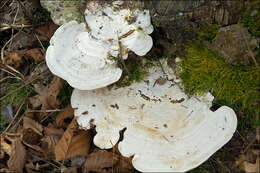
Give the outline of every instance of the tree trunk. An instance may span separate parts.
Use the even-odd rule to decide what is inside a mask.
[[[200,0],[187,0],[183,1],[175,0],[154,0],[150,1],[145,1],[145,8],[149,9],[151,14],[153,24],[156,28],[160,30],[159,36],[154,39],[160,39],[159,37],[163,38],[162,35],[163,35],[170,41],[171,45],[164,42],[164,47],[170,49],[171,53],[178,51],[182,51],[182,45],[188,40],[192,40],[196,35],[196,28],[204,24],[215,23],[221,26],[231,25],[237,23],[239,19],[241,9],[243,8],[244,4],[243,0],[230,0],[222,1]]]

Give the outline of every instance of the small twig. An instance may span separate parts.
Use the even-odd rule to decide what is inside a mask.
[[[13,133],[5,132],[5,135],[10,136],[21,136],[21,133]]]
[[[18,13],[20,9],[18,3],[17,5],[17,10],[14,17],[13,24],[15,23]],[[10,45],[8,49],[8,51],[9,51],[12,44],[12,40],[13,40],[12,38],[10,42],[9,45]],[[12,31],[11,38],[13,37],[14,33],[14,29],[12,27]]]
[[[33,23],[33,24],[36,23],[33,17],[27,10],[23,3],[22,4],[21,0],[15,0],[18,1],[19,4],[22,8],[25,14]]]
[[[44,51],[45,53],[46,51],[46,50],[42,43],[37,34],[34,34],[41,46]]]
[[[20,80],[20,78],[16,77],[6,76],[8,77],[5,77],[0,80],[0,83],[7,79],[11,79],[9,78],[13,79],[17,79]]]
[[[2,68],[0,68],[0,70],[1,70],[11,75],[20,79],[21,81],[22,79],[16,76],[16,75],[9,71]]]
[[[25,77],[18,71],[12,67],[7,64],[6,63],[4,57],[4,50],[7,45],[8,44],[18,35],[19,35],[22,30],[22,28],[21,28],[18,33],[17,33],[8,40],[2,48],[1,51],[1,59],[4,65],[21,76],[23,78]]]
[[[30,81],[21,86],[10,92],[4,96],[0,98],[0,101],[7,97],[7,96],[11,95],[16,92],[20,89],[30,84],[41,77],[41,75],[38,76]],[[43,74],[47,73],[45,72],[43,73],[41,74]]]
[[[222,167],[228,171],[228,173],[231,173],[231,171],[225,164],[221,163],[222,162],[218,159],[212,159],[214,162],[218,164]]]
[[[124,70],[126,71],[129,76],[130,74],[130,73],[126,66],[126,65],[123,58],[123,54],[122,45],[120,40],[120,36],[119,38],[118,34],[117,32],[118,42],[119,48],[119,52],[118,57],[120,61],[123,66]]]
[[[159,59],[158,61],[163,73],[166,74],[166,73]]]
[[[4,131],[3,133],[7,132],[12,125],[15,120],[19,114],[19,113],[21,109],[24,104],[25,100],[24,99],[21,105],[20,105],[14,117],[11,122],[10,122],[8,126]]]
[[[42,112],[46,113],[53,112],[59,112],[64,110],[62,109],[55,109],[53,110],[32,110],[28,111],[29,113],[38,112]]]
[[[255,64],[258,69],[259,70],[260,70],[259,66],[257,62],[251,49],[250,49],[248,41],[244,35],[245,34],[241,32],[242,36],[246,43],[247,48],[251,57]]]
[[[15,29],[26,28],[34,26],[32,25],[18,24],[13,24],[3,23],[1,24],[0,25],[0,31],[3,31],[9,29]]]
[[[242,139],[245,144],[246,142],[244,141],[246,141],[244,137],[240,134],[238,130],[235,131],[239,134],[239,135],[241,139]]]

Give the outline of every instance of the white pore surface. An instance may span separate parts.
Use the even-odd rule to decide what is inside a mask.
[[[51,72],[60,77],[66,80],[72,87],[83,90],[89,90],[103,87],[115,82],[119,79],[122,73],[122,70],[116,66],[115,62],[108,58],[110,55],[117,56],[118,52],[115,51],[110,48],[110,45],[96,39],[92,38],[86,30],[86,25],[83,23],[79,24],[75,21],[71,21],[71,22],[64,24],[58,28],[53,36],[50,41],[50,45],[47,50],[46,55],[46,62]]]
[[[124,46],[138,55],[141,56],[145,55],[152,47],[153,43],[152,38],[148,35],[153,32],[153,27],[151,23],[150,15],[148,10],[141,11],[137,9],[136,10],[124,9],[115,9],[115,7],[111,6],[102,7],[98,7],[94,5],[90,6],[85,11],[85,19],[88,26],[90,30],[90,34],[94,37],[100,40],[104,40],[114,46],[118,46],[118,42],[121,42],[123,46]]]
[[[134,156],[132,162],[134,167],[138,170],[144,172],[184,172],[196,167],[205,161],[214,153],[230,140],[236,128],[237,124],[236,116],[233,110],[226,106],[222,106],[213,113],[210,109],[213,97],[210,93],[202,97],[197,98],[193,97],[189,98],[178,86],[173,83],[175,77],[171,71],[165,65],[164,70],[167,74],[163,73],[160,67],[155,66],[150,69],[150,75],[145,78],[144,82],[135,83],[128,87],[122,88],[106,88],[90,91],[82,91],[74,89],[71,100],[72,107],[75,108],[75,115],[79,124],[84,128],[89,129],[91,124],[95,124],[97,133],[94,139],[94,144],[103,149],[107,149],[112,147],[119,141],[119,131],[126,128],[123,139],[118,146],[122,155],[126,157]],[[166,79],[166,82],[158,82],[160,78]]]

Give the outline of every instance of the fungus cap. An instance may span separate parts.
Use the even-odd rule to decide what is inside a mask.
[[[132,162],[134,167],[138,170],[144,172],[184,172],[196,167],[202,163],[231,139],[237,125],[236,115],[232,109],[226,106],[222,106],[214,112],[210,110],[211,104],[214,97],[209,93],[201,97],[189,97],[173,82],[176,78],[168,67],[164,66],[164,70],[167,71],[167,75],[163,73],[159,66],[155,66],[150,69],[150,75],[145,78],[143,82],[135,83],[130,86],[122,88],[113,87],[112,89],[106,88],[90,91],[82,91],[75,89],[72,94],[71,101],[72,107],[75,108],[75,115],[80,126],[89,130],[91,124],[95,124],[97,133],[94,139],[94,144],[103,149],[107,149],[112,147],[119,141],[119,131],[125,128],[123,140],[119,143],[118,148],[121,154],[126,157],[134,156]]]
[[[64,24],[57,29],[50,41],[50,45],[47,50],[46,55],[46,62],[51,72],[60,77],[66,80],[72,87],[83,90],[89,90],[103,87],[115,82],[119,79],[122,73],[121,69],[117,67],[115,61],[108,58],[112,55],[116,56],[118,52],[111,50],[109,45],[97,40],[92,38],[86,30],[85,27],[86,27],[84,23],[79,24],[75,21],[71,21],[71,22]]]
[[[102,40],[112,43],[117,44],[115,43],[121,42],[123,46],[134,52],[136,54],[140,56],[144,56],[152,47],[153,43],[151,36],[149,36],[153,31],[153,27],[151,24],[151,20],[150,15],[148,10],[131,9],[119,8],[115,8],[115,6],[111,5],[102,6],[92,2],[87,7],[85,11],[85,20],[89,28],[91,35],[96,38]]]

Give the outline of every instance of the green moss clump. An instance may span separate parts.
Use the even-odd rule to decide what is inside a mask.
[[[220,27],[219,25],[215,24],[208,24],[208,25],[200,27],[199,31],[198,32],[198,39],[203,41],[207,41],[211,42],[215,37]]]
[[[36,22],[37,20],[40,24],[44,24],[51,20],[51,15],[46,9],[42,8],[37,12],[36,13]]]
[[[26,98],[32,94],[34,93],[33,90],[33,88],[29,85],[26,86],[16,91],[16,87],[17,88],[24,84],[19,80],[16,79],[8,81],[7,92],[7,94],[13,92],[15,93],[9,95],[2,100],[1,101],[0,108],[5,106],[9,104],[16,105],[19,103],[22,103],[20,102],[25,101],[24,105],[23,106],[20,111],[20,113],[23,113],[25,111],[27,102]],[[0,131],[4,129],[6,127],[7,123],[7,122],[3,116],[1,110],[1,108],[0,111]]]
[[[120,80],[117,83],[117,85],[121,87],[125,87],[130,85],[135,82],[141,82],[142,80],[148,73],[145,69],[147,68],[141,63],[137,61],[133,60],[127,60],[131,62],[126,62],[126,67],[129,72],[129,74],[125,71],[124,71],[122,76]]]
[[[257,0],[253,0],[249,1],[247,6],[242,10],[241,18],[239,22],[240,23],[247,27],[248,27],[249,33],[256,37],[260,37],[260,2]]]
[[[258,70],[255,66],[251,67],[241,66],[233,66],[227,63],[220,57],[219,57],[213,52],[208,49],[200,42],[194,42],[187,45],[186,51],[186,55],[180,63],[182,70],[179,74],[181,78],[185,88],[185,92],[189,94],[193,94],[197,93],[201,94],[209,91],[215,96],[216,102],[222,105],[226,105],[231,107],[235,110],[244,113],[258,116],[260,112],[259,100],[260,78],[260,74]]]
[[[59,99],[61,103],[60,107],[63,108],[67,106],[69,103],[70,105],[70,100],[73,90],[73,89],[66,81],[65,83],[57,98],[58,98],[58,101]]]

